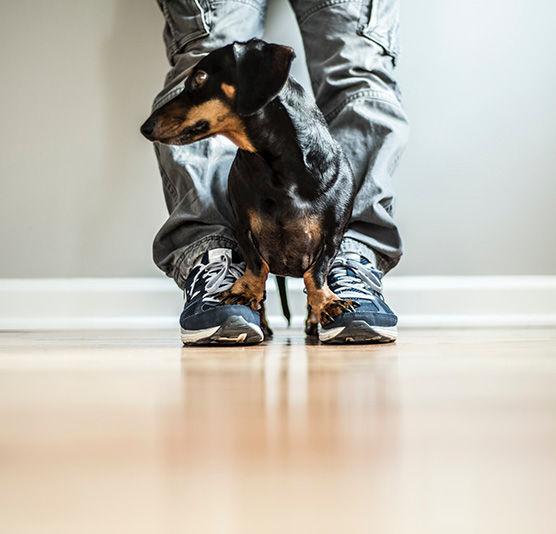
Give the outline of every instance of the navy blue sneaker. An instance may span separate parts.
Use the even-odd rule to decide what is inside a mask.
[[[319,340],[325,343],[354,343],[391,342],[397,339],[397,317],[385,302],[382,293],[381,272],[374,267],[367,259],[355,253],[340,253],[334,261],[330,270],[328,278],[328,285],[335,294],[342,299],[354,301],[355,305],[355,311],[342,313],[325,326],[319,324],[318,331]]]
[[[184,289],[185,303],[184,309],[180,317],[181,339],[184,344],[189,345],[218,344],[222,345],[239,344],[254,344],[263,341],[264,337],[260,322],[260,314],[247,306],[239,305],[220,305],[220,297],[222,292],[230,288],[237,279],[242,276],[245,270],[245,264],[237,252],[224,248],[210,250],[205,253],[198,264],[193,268],[186,281]]]

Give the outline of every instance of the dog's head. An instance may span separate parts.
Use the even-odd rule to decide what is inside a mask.
[[[274,44],[270,44],[260,40],[253,39],[244,43],[237,42],[211,52],[192,68],[184,83],[184,89],[180,94],[154,112],[141,127],[141,132],[149,140],[172,145],[180,145],[187,144],[219,134],[226,136],[242,149],[254,150],[245,133],[244,118],[256,113],[275,98],[284,86],[288,78],[290,67],[295,55],[290,47]]]

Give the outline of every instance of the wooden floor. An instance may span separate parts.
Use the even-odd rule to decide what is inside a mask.
[[[397,345],[332,347],[307,343],[301,332],[283,330],[267,345],[244,348],[182,348],[174,331],[140,332],[8,333],[0,334],[0,532],[8,534],[169,533],[305,534],[398,533],[490,533],[556,533],[556,330],[402,331]]]

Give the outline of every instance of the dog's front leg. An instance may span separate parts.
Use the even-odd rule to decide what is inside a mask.
[[[312,266],[303,275],[305,286],[307,290],[308,316],[306,323],[306,332],[311,335],[316,333],[317,322],[326,325],[335,317],[345,312],[354,311],[355,305],[354,301],[341,299],[331,291],[327,283],[327,278],[332,255],[323,251]]]
[[[268,263],[261,257],[254,241],[248,219],[244,211],[235,210],[235,217],[236,235],[240,251],[246,264],[245,274],[236,280],[230,289],[222,293],[221,304],[239,304],[249,306],[255,311],[259,311],[264,298],[266,281],[270,270]]]
[[[262,259],[254,242],[251,231],[248,225],[248,220],[244,217],[238,217],[236,213],[236,234],[240,250],[246,263],[246,270],[244,274],[236,280],[230,289],[222,293],[221,304],[226,305],[238,304],[248,306],[255,311],[259,311],[261,320],[261,327],[266,338],[272,337],[273,333],[268,324],[265,311],[264,302],[266,282],[270,271],[268,263]]]
[[[266,282],[269,272],[268,264],[261,260],[260,265],[255,267],[254,269],[248,266],[243,276],[236,280],[230,289],[222,293],[221,303],[225,305],[239,304],[251,307],[255,311],[260,310],[264,295]]]

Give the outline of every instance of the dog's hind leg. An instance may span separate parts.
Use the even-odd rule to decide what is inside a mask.
[[[261,328],[263,331],[265,339],[269,339],[269,338],[273,337],[273,332],[270,328],[267,320],[265,303],[263,302],[261,303],[260,312],[260,320]]]
[[[312,336],[314,335],[318,335],[318,325],[319,321],[317,315],[312,310],[308,304],[307,309],[307,317],[305,323],[305,331],[306,335]]]

